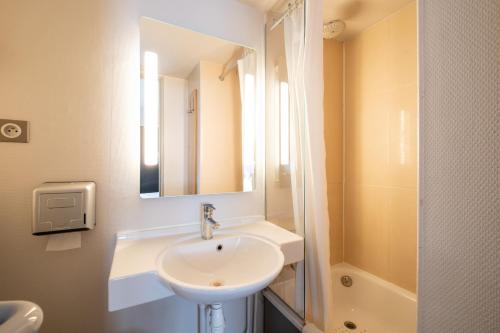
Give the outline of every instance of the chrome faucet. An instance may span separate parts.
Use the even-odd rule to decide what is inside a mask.
[[[213,213],[215,208],[212,204],[208,203],[203,203],[201,210],[201,237],[205,240],[209,240],[213,238],[213,229],[218,229],[221,225],[213,219]]]

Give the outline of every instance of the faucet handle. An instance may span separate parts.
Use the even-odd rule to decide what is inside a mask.
[[[207,221],[213,229],[218,229],[221,225],[217,222],[211,218],[208,218]]]
[[[202,204],[204,209],[204,210],[208,212],[211,211],[216,210],[215,206],[213,204],[209,203],[204,203]]]

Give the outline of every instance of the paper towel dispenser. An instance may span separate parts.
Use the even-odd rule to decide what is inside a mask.
[[[45,183],[33,190],[33,220],[32,231],[33,235],[42,235],[46,234],[86,230],[93,229],[95,225],[95,189],[96,187],[94,182],[52,182]]]

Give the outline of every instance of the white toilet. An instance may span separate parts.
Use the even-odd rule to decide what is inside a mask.
[[[0,301],[0,333],[37,333],[43,321],[43,313],[40,307],[32,302],[24,301]]]

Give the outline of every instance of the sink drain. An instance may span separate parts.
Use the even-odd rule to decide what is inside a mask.
[[[216,287],[220,287],[224,285],[224,282],[221,280],[215,280],[213,281],[212,281],[208,284],[211,286]]]
[[[354,330],[357,328],[356,324],[350,321],[346,321],[345,320],[344,325],[347,329]]]

